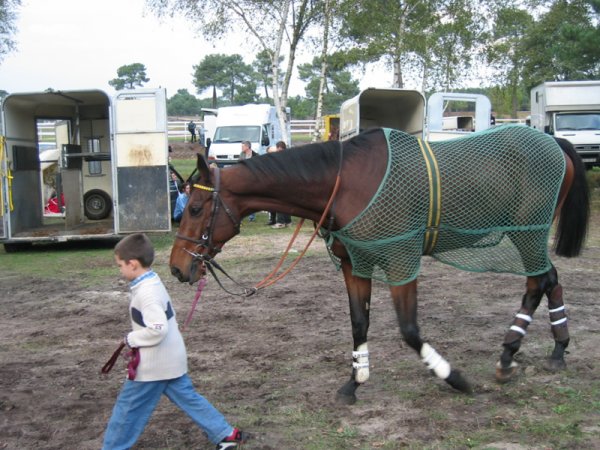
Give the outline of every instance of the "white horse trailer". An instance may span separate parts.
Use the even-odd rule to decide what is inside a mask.
[[[169,191],[168,145],[165,89],[140,89],[120,92],[112,98],[101,90],[69,91],[53,91],[11,94],[2,102],[2,141],[0,147],[0,240],[8,251],[37,242],[61,242],[71,240],[115,238],[134,232],[166,232],[171,230]],[[48,146],[40,132],[40,123],[55,123],[55,141]]]

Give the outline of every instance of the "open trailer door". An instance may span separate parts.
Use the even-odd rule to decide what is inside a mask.
[[[5,141],[4,136],[0,136],[0,217],[0,238],[7,238],[7,230],[9,229],[10,205],[11,198],[10,197],[10,182],[7,163]]]
[[[115,163],[113,176],[115,197],[114,203],[116,227],[117,233],[128,233],[140,231],[167,231],[171,230],[168,176],[168,146],[166,104],[166,94],[164,89],[146,89],[119,93],[113,100],[114,144]]]

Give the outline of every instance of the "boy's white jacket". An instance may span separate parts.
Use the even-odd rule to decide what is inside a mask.
[[[131,285],[130,313],[133,330],[126,336],[129,346],[139,348],[140,358],[135,381],[153,381],[177,378],[187,373],[187,356],[184,342],[176,321],[176,316],[168,293],[159,276],[152,271],[133,281]]]

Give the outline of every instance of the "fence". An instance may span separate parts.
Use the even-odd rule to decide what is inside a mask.
[[[181,139],[185,142],[189,141],[190,135],[187,129],[187,121],[176,120],[174,121],[168,121],[168,135],[169,139],[179,140]],[[316,121],[314,120],[291,120],[291,131],[292,135],[297,134],[308,134],[313,133]],[[50,121],[40,123],[38,127],[38,135],[42,141],[54,141],[54,122]],[[496,122],[499,125],[512,123],[523,124],[526,122],[521,119],[497,119]],[[197,122],[197,128],[203,127],[203,121]]]

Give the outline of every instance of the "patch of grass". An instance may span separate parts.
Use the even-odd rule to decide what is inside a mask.
[[[192,174],[196,167],[196,158],[191,158],[189,159],[173,159],[170,161],[173,166],[178,173],[185,179],[189,178],[188,177]]]

